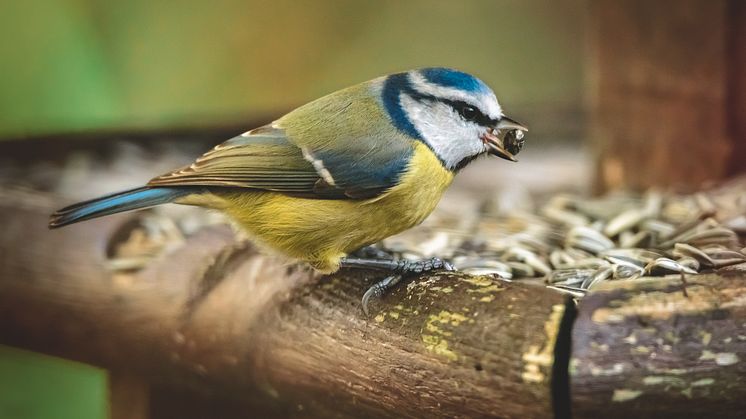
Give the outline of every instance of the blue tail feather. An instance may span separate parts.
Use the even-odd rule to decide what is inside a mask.
[[[194,187],[143,187],[117,193],[72,205],[57,211],[50,217],[49,228],[56,228],[90,219],[122,212],[149,207],[170,202],[178,198],[197,192]]]

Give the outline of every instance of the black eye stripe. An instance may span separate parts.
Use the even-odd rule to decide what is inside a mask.
[[[463,101],[453,100],[438,98],[439,101],[445,103],[451,107],[460,115],[466,119],[473,121],[483,126],[494,126],[497,122],[497,120],[492,119],[487,116],[477,107],[468,103]],[[475,114],[474,116],[467,118],[464,112],[464,110],[468,108],[472,109]]]
[[[489,127],[493,127],[498,123],[498,119],[492,119],[487,116],[477,107],[466,102],[458,100],[452,100],[444,98],[432,96],[432,95],[422,93],[412,89],[406,92],[414,99],[418,101],[437,101],[446,104],[452,108],[460,115],[462,115],[460,110],[466,107],[472,107],[476,112],[476,116],[470,120],[475,122],[482,126]]]

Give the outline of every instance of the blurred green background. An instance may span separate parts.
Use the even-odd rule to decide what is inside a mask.
[[[0,345],[0,419],[17,419],[36,418],[73,419],[106,418],[108,409],[107,404],[106,373],[102,370],[81,364],[6,347]]]
[[[0,3],[0,139],[59,133],[98,130],[212,126],[268,119],[325,93],[387,73],[425,66],[450,66],[474,73],[494,88],[507,113],[530,125],[534,139],[549,135],[575,137],[581,130],[584,40],[584,0],[400,1],[363,1],[155,0],[106,1],[80,0],[5,0]],[[100,370],[12,349],[0,348],[0,419],[61,418],[106,418],[106,377]]]
[[[0,56],[3,60],[0,81],[0,138],[93,129],[209,125],[275,115],[333,90],[387,73],[425,66],[449,66],[475,73],[495,89],[504,106],[525,109],[548,108],[572,112],[581,101],[582,65],[582,0],[427,1],[347,1],[145,0],[115,1],[71,0],[3,1],[0,12]]]

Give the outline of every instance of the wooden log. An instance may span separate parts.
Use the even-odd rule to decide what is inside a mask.
[[[634,416],[640,418],[677,417],[741,417],[746,408],[746,278],[742,272],[731,268],[732,274],[721,276],[715,275],[687,276],[684,283],[680,277],[609,283],[582,299],[578,308],[578,316],[572,334],[572,355],[570,367],[573,418],[621,418]]]
[[[138,401],[148,403],[152,417],[199,417],[215,411],[227,419],[260,415],[362,417],[369,416],[422,416],[569,417],[571,406],[575,417],[664,415],[729,417],[743,410],[746,310],[746,270],[736,265],[721,274],[678,278],[612,282],[581,300],[576,323],[560,295],[530,284],[496,282],[489,278],[450,274],[434,275],[399,289],[374,306],[374,317],[363,317],[358,299],[375,274],[346,272],[320,279],[305,270],[259,254],[250,247],[237,246],[230,230],[218,228],[204,230],[136,273],[111,273],[106,254],[112,240],[133,215],[114,216],[51,232],[46,229],[46,215],[56,204],[42,193],[1,193],[0,216],[10,221],[0,235],[0,342],[93,364],[111,370],[114,377],[139,377]]]
[[[98,365],[117,373],[141,376],[155,388],[167,388],[176,393],[194,392],[204,398],[232,400],[246,414],[259,411],[279,415],[420,417],[426,415],[461,417],[551,417],[551,379],[555,338],[564,307],[564,296],[541,287],[457,274],[435,274],[397,290],[374,306],[372,319],[361,314],[360,297],[376,274],[347,272],[319,279],[305,269],[288,265],[245,248],[235,250],[233,233],[226,229],[206,229],[136,274],[112,273],[107,270],[106,250],[114,233],[130,215],[109,217],[49,232],[46,227],[47,214],[56,205],[37,194],[19,195],[0,204],[0,217],[11,221],[0,234],[0,342]],[[218,279],[203,299],[192,298],[208,276]],[[152,393],[151,402],[165,399]]]

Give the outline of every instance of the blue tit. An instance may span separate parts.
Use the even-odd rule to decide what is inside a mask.
[[[168,203],[194,205],[223,211],[248,232],[255,241],[290,257],[307,262],[322,273],[331,273],[342,267],[376,268],[401,274],[450,267],[438,259],[423,261],[382,260],[346,257],[352,252],[419,224],[431,213],[456,174],[477,157],[489,154],[513,161],[522,144],[524,127],[504,115],[493,91],[479,79],[466,73],[446,68],[425,68],[381,77],[337,91],[300,107],[273,122],[230,139],[200,157],[191,165],[153,179],[145,186],[72,205],[53,214],[49,226],[54,228],[106,215]]]

